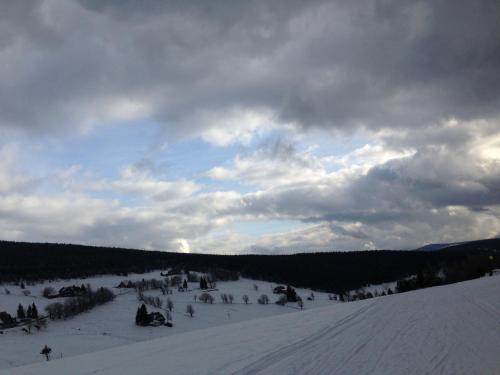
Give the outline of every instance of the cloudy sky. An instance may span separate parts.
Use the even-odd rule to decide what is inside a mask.
[[[64,242],[164,250],[221,253],[285,253],[299,251],[415,248],[426,243],[488,238],[500,235],[500,4],[497,0],[263,1],[27,1],[9,0],[0,2],[0,239]]]

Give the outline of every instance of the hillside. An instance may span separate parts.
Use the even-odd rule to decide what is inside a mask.
[[[190,254],[61,244],[12,242],[0,241],[0,282],[9,282],[22,280],[41,280],[63,278],[76,278],[107,274],[141,273],[172,267],[180,267],[200,271],[209,271],[216,268],[240,273],[243,277],[291,284],[296,286],[338,293],[372,284],[390,282],[412,275],[425,268],[438,268],[444,264],[459,263],[466,259],[468,252],[478,253],[474,247],[465,247],[460,251],[386,251],[382,250],[370,251],[318,253],[283,255],[213,255],[190,253]],[[491,253],[499,250],[498,240],[486,240],[481,243],[480,252]],[[495,261],[500,268],[500,257],[495,257]]]
[[[25,307],[34,302],[41,313],[45,313],[43,307],[55,302],[64,302],[65,298],[46,299],[41,296],[43,288],[50,286],[57,290],[63,286],[89,284],[94,290],[100,287],[107,287],[114,291],[116,297],[114,301],[66,320],[51,320],[46,329],[39,331],[33,328],[33,333],[28,335],[20,328],[0,329],[0,343],[7,343],[0,352],[0,369],[4,369],[42,361],[39,352],[44,345],[50,345],[54,357],[66,357],[133,343],[231,323],[290,313],[300,311],[296,303],[280,306],[273,303],[279,297],[271,292],[275,285],[267,282],[244,279],[217,283],[217,290],[209,293],[216,299],[212,305],[193,300],[200,295],[199,283],[193,282],[188,283],[189,291],[179,292],[176,287],[171,289],[171,294],[164,296],[160,290],[144,291],[145,295],[161,298],[164,303],[163,308],[154,308],[148,305],[148,311],[157,311],[165,314],[167,297],[174,303],[172,313],[173,327],[139,327],[135,325],[134,320],[137,309],[140,305],[135,290],[114,288],[124,279],[136,281],[153,278],[162,279],[160,271],[144,274],[131,274],[127,277],[110,275],[81,279],[62,280],[27,286],[23,289],[16,285],[4,284],[0,289],[0,311],[6,311],[15,315],[19,303]],[[325,293],[315,292],[315,301],[306,300],[311,290],[297,289],[297,293],[303,297],[306,309],[331,305],[339,302],[329,300]],[[222,293],[230,294],[235,297],[232,304],[223,304],[220,297]],[[261,294],[266,294],[271,302],[267,305],[258,304],[257,300]],[[195,311],[194,318],[189,317],[185,312],[187,304],[193,304]],[[249,303],[245,304],[242,298],[243,294],[249,296]],[[27,291],[31,294],[26,296],[22,293]],[[10,294],[5,294],[5,289],[9,290]]]
[[[500,277],[494,276],[466,282],[373,299],[318,308],[296,313],[205,329],[74,357],[7,370],[0,373],[7,375],[71,374],[75,375],[94,374],[148,375],[169,373],[182,374],[422,374],[498,374],[500,370],[500,357],[497,352],[500,345],[500,332],[498,325],[500,314]]]

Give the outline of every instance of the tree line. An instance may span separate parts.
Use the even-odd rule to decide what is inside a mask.
[[[493,256],[489,266],[500,267],[499,259],[500,239],[493,239],[453,246],[453,250],[446,249],[432,252],[383,250],[369,251],[309,253],[286,255],[225,255],[189,254],[61,244],[43,244],[0,241],[0,282],[15,282],[21,280],[44,280],[88,277],[103,274],[115,274],[125,276],[130,272],[141,273],[174,267],[186,270],[194,270],[207,273],[214,270],[222,270],[217,276],[231,278],[240,276],[326,291],[339,294],[347,290],[357,289],[369,284],[378,284],[403,279],[410,276],[427,267],[435,267],[469,261],[470,254],[476,254]]]
[[[67,297],[64,302],[57,302],[47,305],[45,309],[50,319],[55,320],[62,319],[66,319],[92,309],[97,306],[114,300],[115,296],[113,292],[107,288],[101,287],[94,291],[90,285],[87,285],[85,289],[85,294],[75,297]]]

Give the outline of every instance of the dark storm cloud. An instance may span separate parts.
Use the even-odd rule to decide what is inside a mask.
[[[38,129],[63,128],[70,131],[76,127],[108,118],[106,105],[118,99],[126,99],[143,104],[149,109],[148,115],[179,132],[197,132],[207,125],[202,118],[207,113],[221,114],[232,108],[270,109],[283,121],[289,121],[301,127],[320,126],[339,128],[365,126],[371,129],[416,127],[451,117],[467,119],[497,115],[500,86],[500,5],[493,1],[462,1],[258,2],[82,1],[78,3],[50,1],[23,2],[9,1],[1,4],[0,35],[0,122],[2,126]]]
[[[499,130],[500,105],[500,3],[496,1],[408,1],[404,0],[362,1],[81,1],[38,0],[0,2],[0,130],[53,135],[76,132],[102,123],[145,117],[162,124],[167,135],[199,136],[215,126],[244,126],[246,116],[272,126],[284,125],[306,132],[311,129],[350,131],[364,129],[385,150],[399,152],[397,159],[378,159],[361,173],[354,168],[343,175],[330,174],[320,157],[307,157],[290,141],[269,142],[233,168],[212,168],[210,177],[247,183],[262,190],[245,194],[231,191],[201,193],[191,180],[175,184],[153,179],[164,175],[169,166],[146,156],[123,172],[121,181],[99,181],[97,191],[105,184],[116,191],[156,197],[154,206],[132,209],[111,201],[65,198],[24,198],[18,194],[24,178],[10,179],[10,166],[0,167],[4,182],[0,191],[12,193],[0,198],[0,212],[14,221],[6,226],[12,236],[31,233],[38,238],[96,239],[104,243],[126,243],[133,236],[135,245],[153,247],[180,239],[200,239],[213,229],[236,220],[298,219],[313,226],[280,238],[285,245],[293,242],[302,249],[326,236],[324,247],[341,240],[345,249],[371,247],[375,238],[377,246],[401,247],[427,240],[446,241],[498,234],[500,197]],[[220,135],[217,131],[209,139],[219,145],[231,143]],[[270,248],[272,241],[256,243],[254,249]],[[60,237],[63,226],[67,237]]]
[[[298,183],[277,184],[266,190],[244,195],[237,204],[229,206],[219,214],[238,216],[250,215],[257,218],[300,220],[314,226],[309,233],[290,234],[288,240],[282,240],[287,247],[296,240],[296,248],[315,248],[311,241],[315,238],[327,238],[320,248],[360,249],[365,247],[394,248],[412,248],[425,241],[448,241],[458,238],[466,239],[492,236],[498,233],[498,208],[500,204],[500,164],[497,158],[483,158],[480,153],[488,150],[485,143],[490,139],[489,130],[481,136],[473,137],[477,127],[464,123],[454,125],[449,132],[460,134],[448,140],[437,137],[433,144],[419,146],[415,153],[378,164],[363,173],[346,173],[340,171],[326,174],[319,171],[310,181],[302,180]],[[272,165],[277,160],[282,160],[279,154],[256,153],[266,159],[258,165]],[[290,155],[283,163],[298,157],[295,147],[288,147]],[[280,247],[281,241],[274,239],[279,245],[273,245],[271,241],[261,246]],[[238,176],[245,176],[245,171],[239,171]],[[429,134],[422,138],[430,140]]]

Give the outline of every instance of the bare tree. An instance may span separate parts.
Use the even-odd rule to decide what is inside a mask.
[[[232,304],[234,299],[233,295],[231,294],[230,293],[227,297],[230,304]]]
[[[259,288],[257,284],[253,284],[253,289],[256,291],[258,291]]]
[[[160,308],[162,308],[163,304],[163,300],[161,299],[157,296],[156,298],[155,296],[155,307]]]
[[[30,319],[27,324],[26,327],[28,335],[29,334],[31,334],[31,331],[33,327],[33,321]]]
[[[214,300],[213,296],[208,293],[205,292],[200,295],[198,299],[202,302],[207,303],[208,303],[212,304]]]
[[[298,302],[298,305],[302,310],[304,305],[303,302],[303,300],[302,299],[298,299],[297,304]]]
[[[186,312],[191,316],[189,317],[193,317],[195,311],[194,310],[193,306],[190,304],[189,303],[186,307]]]
[[[43,329],[47,327],[47,320],[44,318],[37,318],[36,320],[35,327],[39,330]]]
[[[63,318],[63,314],[64,306],[63,304],[59,302],[55,302],[46,306],[45,309],[46,310],[48,314],[50,319],[61,319]]]
[[[267,295],[265,294],[263,294],[259,297],[258,302],[260,304],[267,304],[269,303],[269,299]]]
[[[245,304],[248,304],[249,299],[248,295],[243,295],[242,298]]]

